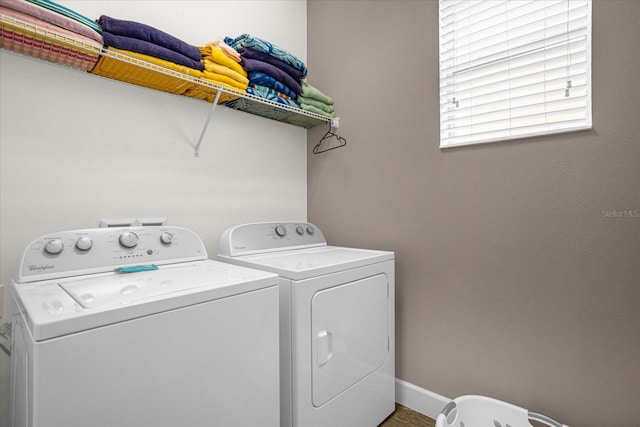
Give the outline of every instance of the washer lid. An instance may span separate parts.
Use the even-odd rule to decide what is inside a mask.
[[[159,267],[158,270],[130,273],[105,273],[58,280],[13,284],[12,291],[29,324],[34,339],[38,341],[158,313],[277,285],[277,278],[275,274],[208,260]]]
[[[300,280],[338,272],[371,264],[394,259],[394,252],[328,246],[322,247],[276,252],[264,254],[231,257],[219,256],[220,259],[246,266],[277,273],[279,276],[295,280]]]

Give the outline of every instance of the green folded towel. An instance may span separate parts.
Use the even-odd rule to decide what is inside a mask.
[[[301,102],[300,105],[301,109],[307,111],[317,114],[333,118],[334,116],[335,118],[335,112],[329,113],[323,110],[312,105],[306,104]]]
[[[316,88],[310,85],[306,81],[302,81],[302,91],[301,96],[308,98],[312,98],[328,105],[333,105],[333,99],[326,95]]]
[[[304,96],[298,96],[297,101],[300,103],[316,107],[316,108],[320,109],[329,114],[334,113],[334,109],[333,105],[329,105],[325,103],[312,98],[302,97]]]

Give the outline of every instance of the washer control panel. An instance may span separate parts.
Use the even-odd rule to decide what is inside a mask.
[[[164,226],[144,226],[139,227],[86,229],[65,231],[45,235],[33,241],[27,248],[23,255],[16,281],[20,283],[79,275],[113,271],[118,268],[133,266],[145,267],[172,263],[207,259],[207,254],[203,242],[193,231],[184,228]]]
[[[225,230],[221,236],[219,248],[219,255],[230,256],[235,256],[312,247],[321,246],[326,246],[326,241],[321,231],[314,224],[302,222],[275,222],[271,223],[255,223],[239,225]]]

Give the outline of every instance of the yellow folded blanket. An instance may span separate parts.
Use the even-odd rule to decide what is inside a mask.
[[[229,68],[225,66],[209,60],[208,59],[204,59],[205,70],[210,72],[219,74],[224,75],[246,86],[249,82],[249,80],[246,76],[246,72],[244,76]]]
[[[241,57],[239,53],[234,49],[221,40],[215,40],[217,41],[209,42],[205,46],[214,46],[219,48],[229,57],[238,63],[241,62]]]
[[[142,86],[177,94],[183,94],[188,90],[196,86],[195,83],[154,70],[144,67],[145,63],[150,63],[166,69],[199,78],[203,77],[201,71],[150,56],[129,51],[112,48],[107,49],[131,58],[130,62],[126,62],[106,56],[102,56],[95,67],[92,71],[93,74],[99,75]],[[140,60],[139,65],[135,65],[136,60]]]
[[[102,56],[92,72],[95,74],[158,90],[191,97],[213,102],[218,91],[217,89],[188,81],[131,63],[112,58],[108,56]],[[208,72],[203,72],[157,58],[137,53],[113,48],[108,50],[131,57],[133,62],[140,60],[204,80],[208,78],[218,85],[222,85],[226,82],[226,86],[245,91],[247,86],[241,87],[243,85],[228,77]],[[221,93],[218,103],[238,99],[236,95]]]
[[[203,59],[207,59],[218,64],[225,66],[240,74],[245,77],[248,77],[246,72],[239,63],[230,58],[217,46],[208,45],[203,47],[199,47],[200,51],[202,55]]]
[[[109,50],[120,52],[129,56],[136,58],[167,68],[197,77],[201,77],[202,71],[188,67],[155,57],[135,52],[117,49],[110,47]]]
[[[239,82],[225,75],[216,73],[206,70],[202,74],[204,79],[210,80],[217,84],[218,84],[242,91],[246,91],[248,85]]]
[[[198,99],[205,100],[211,103],[215,100],[217,90],[201,86],[197,86],[186,91],[183,95]],[[218,104],[234,100],[240,97],[235,95],[225,93],[221,93],[221,95],[218,101]]]

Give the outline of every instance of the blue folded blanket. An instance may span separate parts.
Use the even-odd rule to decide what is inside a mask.
[[[103,30],[104,45],[113,47],[119,49],[126,50],[151,56],[182,65],[201,71],[205,68],[203,63],[192,59],[172,50],[144,40],[112,34]]]
[[[284,71],[268,63],[253,59],[242,57],[242,67],[248,72],[257,71],[262,72],[272,77],[281,82],[293,90],[297,95],[301,93],[302,89],[301,84]]]
[[[257,60],[268,63],[284,71],[292,77],[297,81],[302,80],[303,76],[302,72],[296,69],[290,65],[283,61],[271,55],[249,48],[240,48],[238,51],[243,59],[246,58]]]
[[[187,43],[167,33],[153,27],[140,23],[131,21],[121,20],[104,15],[102,15],[98,21],[101,25],[104,31],[117,36],[122,36],[151,43],[173,51],[198,62],[201,60],[201,54],[198,48]]]
[[[307,76],[307,68],[303,61],[300,60],[290,53],[267,41],[247,34],[244,34],[234,39],[225,36],[224,42],[238,51],[241,48],[251,48],[258,51],[269,54],[283,61],[292,66],[296,69],[302,71],[302,77]]]
[[[248,73],[249,81],[249,85],[255,85],[264,86],[273,89],[278,92],[281,92],[286,95],[292,98],[296,98],[296,93],[290,88],[281,82],[270,76],[266,74],[259,71],[253,71]]]

